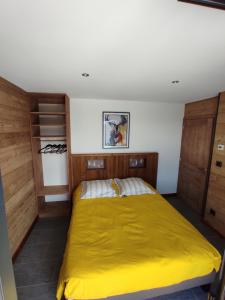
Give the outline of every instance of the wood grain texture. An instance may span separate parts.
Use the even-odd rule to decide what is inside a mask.
[[[116,178],[139,177],[150,183],[154,187],[156,187],[157,176],[158,158],[158,153],[118,153],[109,154],[103,153],[105,154],[72,154],[71,157],[72,183],[72,189],[74,189],[79,185],[81,181],[86,180],[107,179]],[[103,159],[105,163],[105,169],[87,169],[87,161],[93,159]],[[146,164],[144,168],[129,168],[129,158],[142,158],[146,160]]]
[[[56,217],[69,216],[71,212],[71,202],[69,201],[58,201],[60,202],[55,202],[44,204],[40,211],[39,216],[39,218],[49,218]]]
[[[206,173],[206,172],[188,164],[182,163],[180,163],[179,176],[179,186],[178,193],[180,198],[184,201],[193,209],[199,213],[201,213],[203,204],[203,201],[206,183],[207,178]]]
[[[4,195],[7,218],[11,251],[12,255],[14,254],[27,233],[38,214],[33,175],[33,167],[30,137],[30,121],[29,123],[30,100],[26,92],[0,77],[0,167],[3,181]]]
[[[205,118],[210,117],[214,117],[217,113],[218,97],[212,97],[214,98],[210,98],[193,102],[189,103],[185,105],[185,111],[184,118],[187,119],[198,118],[198,119],[202,117]]]
[[[72,189],[72,185],[71,180],[72,180],[71,163],[71,136],[70,119],[70,100],[68,96],[66,94],[65,97],[65,110],[66,114],[65,118],[66,124],[66,134],[67,152],[67,174],[68,178],[69,194],[71,196]]]
[[[181,160],[188,164],[192,165],[199,169],[203,170],[207,169],[208,165],[209,155],[209,151],[211,143],[212,130],[213,126],[213,118],[199,118],[201,119],[184,120],[183,139],[181,149]]]
[[[225,145],[225,93],[221,93],[220,98],[215,136],[214,143],[210,176],[206,207],[205,217],[205,221],[213,227],[218,231],[225,237],[225,150],[218,150],[218,144],[222,144]],[[222,162],[222,166],[218,167],[215,163],[218,161]],[[216,213],[212,215],[212,209]]]
[[[178,194],[190,207],[200,214],[203,214],[205,207],[207,187],[209,174],[214,133],[218,102],[218,98],[217,97],[190,103],[185,105],[185,112],[183,126],[181,149],[179,174],[178,187]]]
[[[38,191],[37,195],[39,196],[52,195],[59,195],[69,193],[69,185],[53,185],[51,186],[46,186],[42,187],[42,189]]]

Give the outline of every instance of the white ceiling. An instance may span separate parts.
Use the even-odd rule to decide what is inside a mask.
[[[225,90],[225,11],[208,8],[184,3],[172,0],[41,0],[0,0],[0,75],[29,91],[66,92],[70,97],[159,101],[184,102],[216,95],[220,90]],[[90,73],[90,77],[85,78],[80,75],[84,72]],[[180,84],[174,85],[170,83],[174,80],[181,80]]]

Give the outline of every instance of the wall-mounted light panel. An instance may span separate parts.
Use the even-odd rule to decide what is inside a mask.
[[[139,158],[135,159],[131,158],[130,160],[129,158],[129,168],[145,168],[146,164],[146,159],[142,158]]]
[[[103,159],[90,159],[88,160],[87,161],[87,168],[88,170],[97,169],[104,169],[105,167],[105,160]]]

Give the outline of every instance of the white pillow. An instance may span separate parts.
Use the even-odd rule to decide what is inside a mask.
[[[121,197],[124,196],[134,195],[149,194],[155,194],[155,192],[149,187],[145,184],[145,183],[141,178],[137,178],[133,177],[133,178],[120,179],[116,178],[114,180],[117,185],[119,190],[119,194]]]
[[[116,191],[113,189],[112,184],[112,179],[108,179],[110,180],[99,180],[87,181],[83,181],[82,184],[81,199],[89,199],[105,197],[115,197],[116,195]]]

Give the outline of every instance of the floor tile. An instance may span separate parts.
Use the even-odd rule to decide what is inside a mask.
[[[201,288],[196,288],[192,290],[193,292],[194,297],[193,300],[207,300],[208,298],[208,293],[204,292]]]
[[[14,269],[15,278],[17,287],[39,284],[54,282],[56,276],[57,268],[59,268],[59,261],[57,260],[52,260],[50,261],[45,261],[42,263],[38,262],[32,263],[25,263],[15,264]]]
[[[15,279],[18,291],[18,296],[19,300],[55,300],[56,286],[64,252],[69,222],[69,218],[54,218],[50,219],[40,219],[36,224],[29,236],[24,246],[16,259],[14,266]]]
[[[27,245],[29,246],[24,247],[21,251],[16,259],[16,264],[22,263],[26,263],[39,262],[47,258],[47,247],[39,247],[38,251],[37,252],[37,247],[32,245]]]
[[[155,300],[194,300],[195,298],[193,289],[189,289],[191,290],[188,290],[180,292],[175,293],[168,295],[160,296],[152,299]]]
[[[55,297],[56,291],[56,285],[55,283],[51,283],[49,284],[33,285],[26,287],[17,288],[18,296],[18,300],[31,300],[29,299],[36,300],[52,300],[57,298]]]

